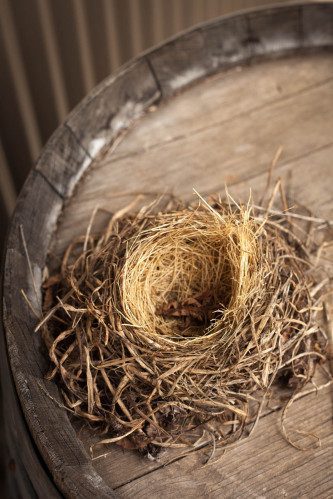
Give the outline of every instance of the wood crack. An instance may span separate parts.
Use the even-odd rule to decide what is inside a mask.
[[[307,153],[297,155],[283,162],[276,166],[275,173],[286,167],[304,158],[310,157],[312,155],[329,148],[333,146],[333,141],[319,147],[306,152]],[[252,175],[245,176],[238,180],[234,181],[228,182],[228,187],[235,186],[249,181],[263,176],[267,174],[266,170],[256,173]],[[225,189],[225,183],[216,186],[216,192]],[[205,196],[211,194],[211,191],[207,192],[202,191],[201,195]]]
[[[112,156],[107,161],[103,162],[103,165],[113,164],[125,159],[141,155],[164,146],[170,143],[175,143],[190,136],[193,137],[205,131],[212,130],[235,120],[249,115],[267,108],[273,105],[287,101],[289,99],[303,95],[315,89],[323,87],[333,81],[333,76],[311,85],[299,91],[290,93],[280,98],[271,100],[259,106],[254,107],[243,112],[235,114],[230,118],[216,122],[215,122],[208,126],[198,128],[189,134],[180,134],[164,141],[158,142],[150,146],[127,153]],[[100,165],[94,165],[97,170]]]
[[[197,453],[201,451],[209,446],[211,442],[205,442],[197,448],[191,449],[184,455],[184,454],[176,456],[165,463],[161,463],[160,465],[155,468],[146,471],[112,488],[115,490],[130,484],[135,481],[157,471],[162,468],[165,468],[170,465],[176,462],[183,460],[191,454]],[[273,413],[277,413],[283,408],[283,404],[282,404],[269,410],[260,416],[260,420],[262,420]],[[300,400],[311,395],[313,393],[306,393],[302,396],[301,392],[299,398],[294,402],[296,403]],[[245,437],[238,442],[236,442],[240,445],[249,437]],[[251,422],[246,425],[249,426],[252,424]],[[330,419],[326,420],[330,422]],[[254,477],[258,475],[253,475]]]
[[[144,58],[146,62],[152,75],[156,85],[158,91],[160,95],[160,96],[155,102],[156,105],[160,104],[159,103],[163,98],[163,90],[160,82],[158,78],[153,64],[149,56],[149,55],[144,56]]]
[[[63,200],[66,198],[58,191],[58,190],[53,184],[46,176],[41,170],[35,170],[37,174],[41,176],[44,180],[54,192],[55,193]]]

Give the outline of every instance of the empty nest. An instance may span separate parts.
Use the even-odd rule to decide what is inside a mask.
[[[40,323],[52,363],[49,379],[56,379],[62,391],[65,407],[104,432],[102,443],[116,442],[126,448],[138,449],[154,457],[162,447],[181,447],[198,444],[204,431],[209,432],[215,443],[226,445],[240,438],[248,428],[247,423],[256,421],[277,380],[289,385],[289,399],[312,378],[316,364],[324,360],[325,341],[317,320],[320,289],[312,271],[310,242],[304,244],[288,214],[269,215],[269,211],[254,208],[251,204],[241,206],[231,200],[214,199],[209,203],[201,198],[193,205],[185,206],[173,200],[162,210],[157,201],[133,214],[125,211],[114,215],[103,234],[95,237],[89,234],[73,243],[65,253],[60,273],[46,280],[44,301],[45,319]]]

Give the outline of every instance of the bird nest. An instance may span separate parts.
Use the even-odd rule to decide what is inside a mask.
[[[49,379],[56,378],[63,394],[64,404],[71,412],[106,432],[105,443],[117,442],[127,448],[139,449],[154,455],[160,447],[181,447],[195,444],[206,429],[218,443],[225,445],[242,437],[248,422],[255,421],[278,379],[287,380],[292,388],[290,396],[312,378],[316,362],[324,360],[324,342],[316,316],[319,286],[311,270],[310,249],[298,237],[288,216],[283,214],[272,216],[249,205],[241,206],[229,199],[225,202],[217,198],[209,203],[200,198],[193,206],[183,206],[174,200],[161,210],[155,202],[134,214],[123,212],[115,215],[102,235],[95,237],[88,234],[66,250],[60,273],[45,282],[45,317],[41,324],[52,364]]]

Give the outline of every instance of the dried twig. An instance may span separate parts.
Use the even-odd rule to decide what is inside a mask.
[[[72,244],[65,254],[60,276],[50,282],[54,304],[36,329],[42,329],[53,365],[50,378],[56,377],[65,394],[65,404],[78,416],[98,426],[109,434],[101,443],[115,442],[125,448],[145,449],[151,457],[161,447],[187,447],[199,441],[203,431],[214,435],[213,446],[230,445],[243,436],[248,422],[253,422],[250,433],[254,430],[266,397],[278,380],[286,379],[294,398],[313,374],[315,364],[324,360],[325,339],[316,320],[320,297],[324,294],[327,281],[318,280],[312,270],[311,255],[318,249],[307,236],[304,241],[294,234],[291,219],[317,223],[323,220],[273,209],[274,196],[270,198],[268,208],[255,207],[250,201],[244,208],[230,197],[224,202],[218,199],[209,204],[201,196],[198,204],[185,207],[171,197],[167,211],[160,210],[161,200],[157,200],[132,215],[128,206],[113,216],[104,234],[99,238],[93,237],[92,220],[85,237]]]

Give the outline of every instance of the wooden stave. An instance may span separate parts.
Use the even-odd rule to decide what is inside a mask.
[[[47,365],[46,355],[38,335],[29,345],[30,335],[36,321],[29,307],[20,300],[19,289],[25,289],[32,304],[37,308],[48,248],[65,200],[71,196],[78,181],[103,147],[108,146],[150,107],[168,98],[209,75],[235,65],[250,63],[259,59],[285,56],[293,53],[333,47],[333,4],[315,3],[303,5],[298,4],[261,9],[226,17],[199,26],[186,32],[129,63],[94,89],[74,110],[49,140],[21,192],[8,236],[3,275],[3,327],[7,342],[8,355],[17,392],[32,438],[31,446],[35,442],[57,487],[45,478],[45,487],[54,487],[54,497],[58,496],[57,488],[68,497],[86,497],[98,492],[99,497],[111,497],[115,495],[95,471],[82,445],[78,440],[66,413],[57,403],[61,402],[57,387],[43,378]],[[219,31],[236,35],[226,53],[220,46]],[[33,290],[31,273],[27,265],[26,242],[37,290]],[[28,450],[22,454],[23,467],[27,470],[31,461]],[[221,59],[207,59],[203,56],[214,51],[222,51]],[[34,488],[39,491],[43,488],[34,477],[30,477]],[[3,373],[11,374],[3,359]],[[69,442],[71,447],[67,455],[62,455]],[[37,460],[43,470],[43,464],[37,455]],[[18,439],[13,434],[9,440]],[[45,237],[40,242],[40,233]],[[285,21],[282,34],[280,28]],[[173,57],[177,51],[179,58]]]

